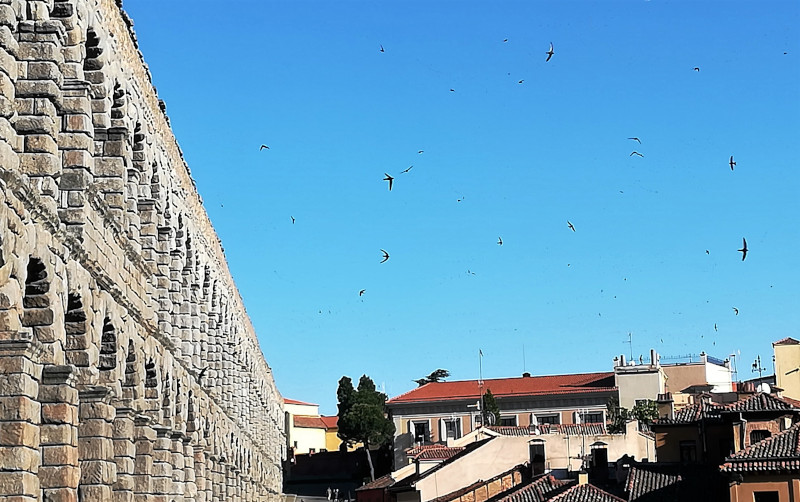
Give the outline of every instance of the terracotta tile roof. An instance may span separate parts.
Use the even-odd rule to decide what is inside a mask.
[[[678,496],[678,485],[681,480],[680,474],[670,474],[659,472],[636,466],[632,466],[628,475],[625,486],[625,490],[628,494],[628,502],[634,502],[679,500]]]
[[[504,398],[516,396],[547,395],[577,393],[609,392],[614,390],[614,372],[609,372],[526,377],[495,379],[484,380],[483,390],[490,390],[496,398]],[[453,400],[480,399],[481,391],[478,380],[469,380],[465,381],[436,382],[423,385],[389,400],[387,404],[395,404]]]
[[[602,423],[585,423],[583,424],[542,424],[539,426],[542,433],[555,433],[567,435],[607,435],[606,425]]]
[[[787,337],[775,342],[773,342],[772,346],[779,345],[795,345],[800,344],[800,341],[790,337]]]
[[[576,485],[569,488],[565,491],[546,500],[553,502],[625,502],[624,500],[590,484],[584,484],[582,485]]]
[[[675,412],[674,418],[660,418],[655,421],[655,425],[691,424],[700,421],[701,419],[710,420],[721,420],[721,411],[725,406],[714,403],[708,403],[702,400],[700,403],[689,405]]]
[[[505,436],[523,436],[534,435],[535,431],[533,428],[526,426],[488,426],[487,428],[492,431]]]
[[[725,406],[723,411],[728,412],[741,412],[764,411],[800,411],[795,405],[786,400],[770,394],[762,393],[758,393]]]
[[[313,428],[326,429],[325,424],[319,416],[310,416],[294,415],[293,420],[294,427],[307,428]]]
[[[355,489],[355,491],[362,491],[374,489],[382,489],[387,487],[394,483],[394,479],[392,478],[390,474],[387,474],[361,486]]]
[[[326,429],[333,429],[338,428],[338,416],[320,416],[321,419],[325,425]]]
[[[284,398],[284,403],[287,404],[303,405],[312,406],[317,406],[316,404],[310,403],[305,402],[287,398]]]
[[[448,447],[444,445],[422,445],[424,446],[415,447],[407,450],[407,456],[410,458],[414,458],[420,460],[445,460],[450,458],[464,450],[464,447]]]
[[[568,481],[559,480],[548,474],[538,478],[530,483],[519,488],[510,493],[495,500],[494,502],[542,502],[546,500],[547,495],[560,488],[569,484]]]
[[[743,472],[748,473],[771,472],[790,472],[795,473],[800,472],[800,421],[784,431],[750,446],[727,458],[724,464],[719,469],[724,472]]]

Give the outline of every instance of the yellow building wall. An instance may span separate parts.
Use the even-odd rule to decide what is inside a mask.
[[[800,345],[774,345],[776,379],[776,383],[779,388],[783,389],[782,396],[800,400],[800,366]]]

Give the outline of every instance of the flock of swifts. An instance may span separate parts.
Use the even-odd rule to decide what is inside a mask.
[[[553,42],[549,43],[549,49],[545,52],[546,56],[545,62],[549,62],[555,54]],[[385,172],[383,180],[387,182],[389,191],[392,190],[395,177]],[[736,250],[742,253],[742,262],[746,259],[748,251],[747,243],[745,238],[743,238],[742,248]],[[390,259],[390,255],[385,249],[380,249],[382,254],[382,258],[379,263],[385,263]],[[734,155],[731,155],[728,164],[732,172],[737,164],[734,159]],[[576,232],[575,226],[567,219],[567,226],[572,232]],[[645,157],[642,153],[635,150],[628,156],[632,156]],[[636,141],[641,145],[642,143],[639,137],[629,137],[628,140]],[[258,151],[269,150],[269,146],[262,144]],[[413,167],[413,165],[400,172],[406,175]],[[358,296],[363,296],[367,290],[362,289],[358,291]],[[503,246],[502,237],[498,237],[497,245]],[[740,314],[738,308],[733,307],[734,315]],[[379,53],[385,53],[385,50],[381,43]],[[692,71],[700,72],[700,67],[693,67]],[[296,221],[294,217],[290,216],[293,225]],[[417,154],[423,154],[425,150],[419,150]],[[449,92],[455,92],[455,89],[450,87]],[[525,80],[519,80],[517,84],[522,84]],[[716,322],[714,326],[715,332],[717,328]],[[710,254],[709,250],[706,250],[706,254]],[[508,39],[504,39],[503,42],[508,42]],[[467,272],[474,275],[472,271]]]

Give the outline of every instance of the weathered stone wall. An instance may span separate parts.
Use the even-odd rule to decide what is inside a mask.
[[[285,447],[282,401],[228,269],[219,241],[206,215],[138,48],[128,18],[112,0],[0,0],[0,499],[12,501],[246,501],[278,499],[281,489],[281,462]]]

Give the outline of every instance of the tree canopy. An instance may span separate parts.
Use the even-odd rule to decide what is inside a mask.
[[[363,443],[369,463],[371,477],[374,481],[374,470],[370,453],[370,447],[381,447],[390,441],[394,434],[395,430],[394,424],[386,416],[385,404],[387,399],[386,393],[378,392],[372,379],[364,375],[359,379],[358,389],[353,389],[352,380],[348,377],[344,376],[340,379],[337,394],[339,400],[338,409],[338,436],[348,444]]]
[[[422,386],[428,383],[433,383],[438,382],[450,376],[450,372],[445,369],[437,369],[426,377],[419,379],[413,381],[419,385],[417,386]]]
[[[498,425],[500,422],[500,409],[490,389],[487,389],[483,396],[482,405],[482,420],[484,425]]]

